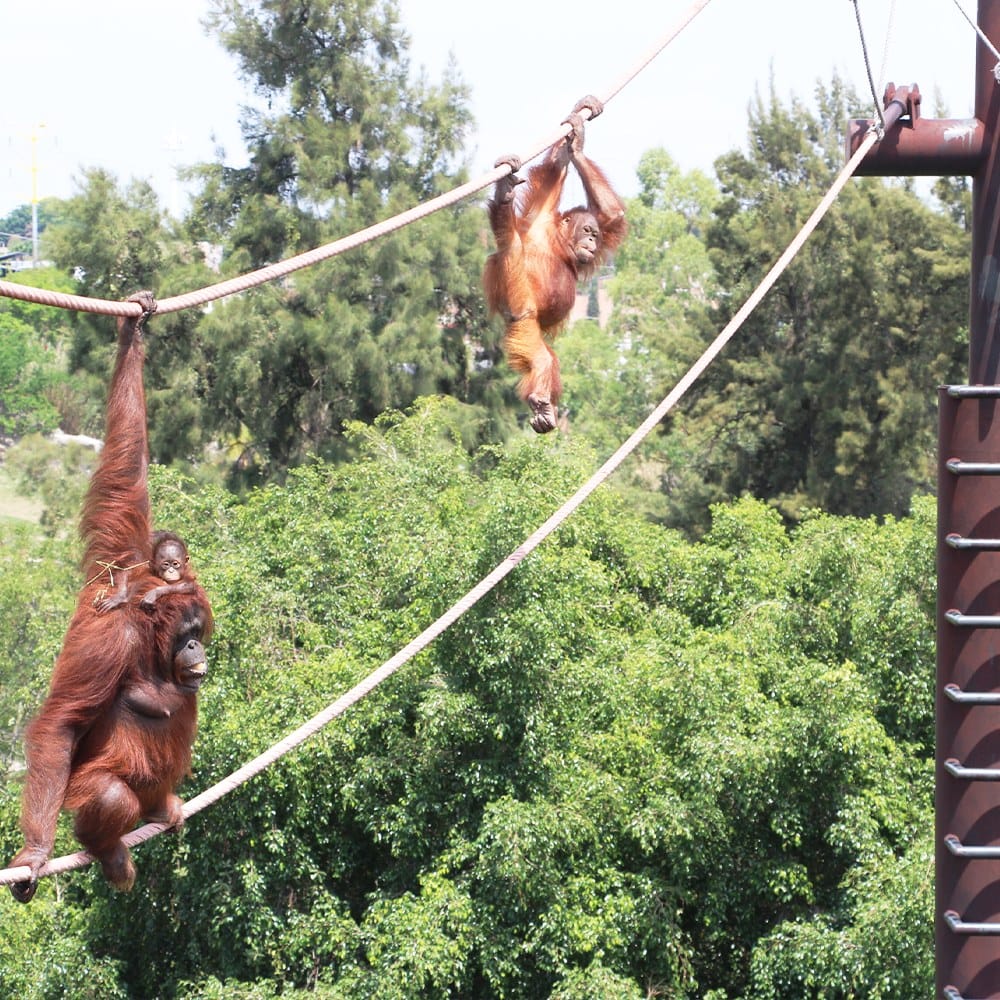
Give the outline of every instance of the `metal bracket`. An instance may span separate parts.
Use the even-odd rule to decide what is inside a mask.
[[[1000,463],[966,462],[956,458],[949,458],[945,464],[948,470],[957,476],[972,475],[995,476],[1000,475]]]
[[[891,82],[886,85],[883,97],[883,108],[887,110],[891,104],[898,104],[902,109],[901,115],[906,116],[907,121],[900,117],[900,125],[907,124],[911,129],[920,116],[921,95],[917,84],[907,87],[897,87]]]
[[[965,537],[953,531],[945,536],[945,543],[954,550],[1000,551],[1000,538],[975,538]]]
[[[947,394],[953,398],[993,398],[1000,397],[1000,385],[952,385],[947,387]]]
[[[955,834],[947,834],[943,839],[947,848],[953,856],[974,859],[995,859],[1000,858],[1000,846],[966,846]]]
[[[1000,628],[1000,615],[971,615],[965,614],[955,609],[946,610],[944,617],[951,624],[958,627],[979,628]]]
[[[973,692],[963,691],[957,684],[949,683],[944,686],[943,692],[950,700],[958,704],[987,705],[1000,705],[1000,692]]]

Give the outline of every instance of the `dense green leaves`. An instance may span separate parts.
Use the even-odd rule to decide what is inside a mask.
[[[64,316],[44,307],[3,298],[0,302],[0,439],[17,439],[29,433],[50,431],[59,425],[71,433],[79,429],[74,424],[78,411],[71,400],[76,395],[66,373],[64,356],[61,349],[67,333]],[[20,283],[66,291],[71,284],[49,268],[19,276]]]
[[[791,532],[771,509],[752,500],[714,509],[712,530],[697,544],[638,518],[603,490],[426,651],[325,730],[191,822],[180,838],[158,838],[139,849],[140,882],[129,896],[112,895],[92,870],[43,884],[29,919],[85,921],[83,961],[118,970],[116,982],[131,995],[263,997],[304,988],[334,997],[693,996],[920,996],[929,978],[925,945],[909,928],[930,916],[925,841],[931,825],[932,504],[887,524],[815,514]],[[312,462],[279,486],[254,491],[241,502],[156,470],[153,501],[159,520],[187,535],[219,618],[189,794],[220,779],[290,732],[409,641],[518,544],[588,474],[592,456],[569,441],[543,439],[469,458],[456,433],[457,403],[430,402],[351,431],[356,461],[337,467]],[[21,621],[34,651],[56,645],[64,617],[12,602],[6,621]],[[0,899],[0,948],[20,948],[20,969],[45,960],[44,943],[22,944],[21,908]],[[40,696],[50,656],[21,669],[5,697],[22,712]],[[15,774],[0,805],[0,843],[11,853],[16,843]],[[7,535],[23,562],[34,558],[32,537]],[[887,917],[887,893],[911,916],[895,922]],[[4,633],[5,663],[23,637]],[[68,599],[74,574],[66,561],[61,574]]]
[[[242,127],[252,163],[242,172],[205,167],[203,192],[195,204],[197,218],[219,221],[217,231],[206,235],[224,246],[226,270],[246,270],[363,229],[445,191],[464,179],[460,152],[470,121],[466,88],[452,70],[438,86],[410,76],[407,38],[399,26],[395,4],[356,0],[330,7],[319,4],[241,3],[229,0],[215,4],[211,23],[269,109],[247,111]],[[492,380],[489,369],[472,365],[477,350],[495,358],[495,334],[487,328],[478,277],[484,260],[480,208],[466,204],[292,278],[279,295],[270,289],[223,306],[202,324],[207,345],[205,406],[211,425],[228,442],[245,438],[243,473],[276,475],[310,455],[343,453],[343,424],[354,419],[372,420],[386,408],[410,405],[418,396],[442,392],[478,404]],[[473,442],[487,434],[473,431]]]

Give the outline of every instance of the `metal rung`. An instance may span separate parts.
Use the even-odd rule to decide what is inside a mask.
[[[943,838],[945,844],[951,853],[958,857],[978,859],[1000,859],[1000,846],[965,846],[958,837],[953,834],[948,834]]]
[[[979,935],[1000,935],[1000,923],[979,923],[962,921],[958,913],[952,910],[944,911],[943,918],[953,932],[958,934]]]
[[[955,758],[948,758],[943,763],[944,768],[954,777],[967,780],[1000,781],[1000,768],[971,768],[963,766]]]
[[[1000,463],[976,462],[965,462],[955,458],[947,459],[945,464],[948,470],[954,474],[960,476],[967,475],[1000,476]]]
[[[1000,628],[1000,615],[966,615],[955,609],[950,609],[945,614],[946,620],[953,625],[961,627],[986,628]]]
[[[947,394],[954,398],[983,398],[996,397],[1000,396],[1000,385],[956,385],[947,387]]]
[[[946,696],[954,702],[962,704],[993,705],[1000,705],[1000,692],[971,692],[963,691],[957,684],[949,683],[943,689]]]
[[[949,533],[945,538],[946,543],[952,548],[958,550],[1000,550],[1000,538],[968,538],[956,533]]]

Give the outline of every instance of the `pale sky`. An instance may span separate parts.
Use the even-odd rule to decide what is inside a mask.
[[[0,150],[0,216],[32,198],[32,150],[34,146],[38,197],[73,195],[81,167],[103,166],[124,182],[134,176],[151,180],[167,209],[182,210],[186,193],[173,180],[175,165],[211,160],[218,145],[232,166],[245,163],[238,125],[240,105],[253,99],[236,75],[235,64],[201,28],[209,0],[94,0],[86,4],[49,0],[0,0]],[[712,0],[693,22],[609,104],[603,117],[588,127],[587,150],[626,196],[636,192],[635,170],[642,152],[661,145],[686,170],[698,167],[710,173],[714,158],[745,143],[748,104],[758,89],[766,94],[772,75],[780,98],[813,102],[817,82],[828,83],[835,71],[866,95],[869,90],[852,0]],[[691,8],[691,0],[540,0],[486,5],[460,0],[398,0],[402,20],[411,37],[411,65],[440,81],[450,52],[470,89],[477,128],[468,145],[472,178],[485,173],[503,152],[523,153],[551,135],[576,99],[590,92],[603,95],[619,83]],[[950,118],[972,115],[976,35],[953,0],[858,0],[878,93],[886,80],[921,86],[924,116],[933,116],[939,99]],[[962,0],[961,9],[975,16],[976,0]]]

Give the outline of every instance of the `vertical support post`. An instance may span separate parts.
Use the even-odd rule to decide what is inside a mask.
[[[972,219],[973,224],[970,296],[970,384],[992,385],[1000,382],[1000,252],[1000,227],[997,223],[1000,206],[1000,86],[993,72],[997,59],[977,36],[976,51],[975,111],[978,121],[984,125],[985,159],[973,178]],[[1000,41],[1000,2],[996,0],[980,0],[978,7],[978,23],[985,34],[996,44]]]
[[[955,702],[946,696],[947,687],[981,693],[1000,690],[1000,628],[959,628],[944,617],[949,609],[988,616],[1000,614],[1000,553],[987,550],[957,551],[944,541],[951,532],[967,537],[1000,537],[1000,482],[993,477],[956,475],[946,467],[949,458],[986,463],[1000,463],[1000,400],[993,396],[955,399],[944,389],[939,396],[938,563],[935,829],[936,839],[935,939],[936,997],[959,996],[967,999],[1000,996],[1000,943],[994,933],[959,932],[955,929],[1000,924],[1000,857],[957,856],[947,848],[949,840],[986,847],[1000,847],[1000,790],[996,782],[957,777],[943,765],[950,759],[970,768],[1000,769],[1000,708]],[[977,36],[976,51],[975,112],[983,137],[983,158],[973,174],[969,385],[992,386],[1000,383],[1000,231],[998,209],[1000,191],[1000,88],[993,72],[997,60]],[[978,24],[988,38],[1000,41],[1000,0],[978,0]]]
[[[935,837],[936,841],[935,939],[937,996],[952,1000],[981,1000],[1000,996],[1000,705],[1000,415],[1000,229],[1000,86],[994,73],[997,57],[976,35],[975,120],[929,120],[912,113],[908,123],[887,132],[856,172],[863,176],[956,174],[973,176],[970,305],[969,388],[985,390],[960,396],[943,389],[939,399],[938,564]],[[977,24],[986,37],[1000,44],[1000,0],[978,0]],[[855,151],[870,123],[862,120],[849,123],[847,153]]]
[[[995,935],[956,933],[944,914],[956,914],[963,924],[996,924],[1000,930],[1000,849],[995,857],[956,856],[947,846],[950,837],[965,845],[1000,847],[1000,789],[996,782],[957,777],[946,768],[945,761],[952,760],[967,768],[1000,768],[1000,707],[950,699],[945,688],[978,694],[1000,691],[1000,629],[956,626],[945,618],[949,610],[988,617],[1000,615],[1000,550],[955,548],[946,537],[953,533],[965,539],[1000,539],[1000,479],[981,475],[956,475],[946,464],[951,456],[971,463],[1000,464],[1000,400],[997,396],[956,398],[944,387],[939,392],[939,448],[937,562],[938,569],[936,727],[937,731],[935,824],[936,864],[935,922],[937,998],[951,985],[967,1000],[1000,994],[1000,943]]]

